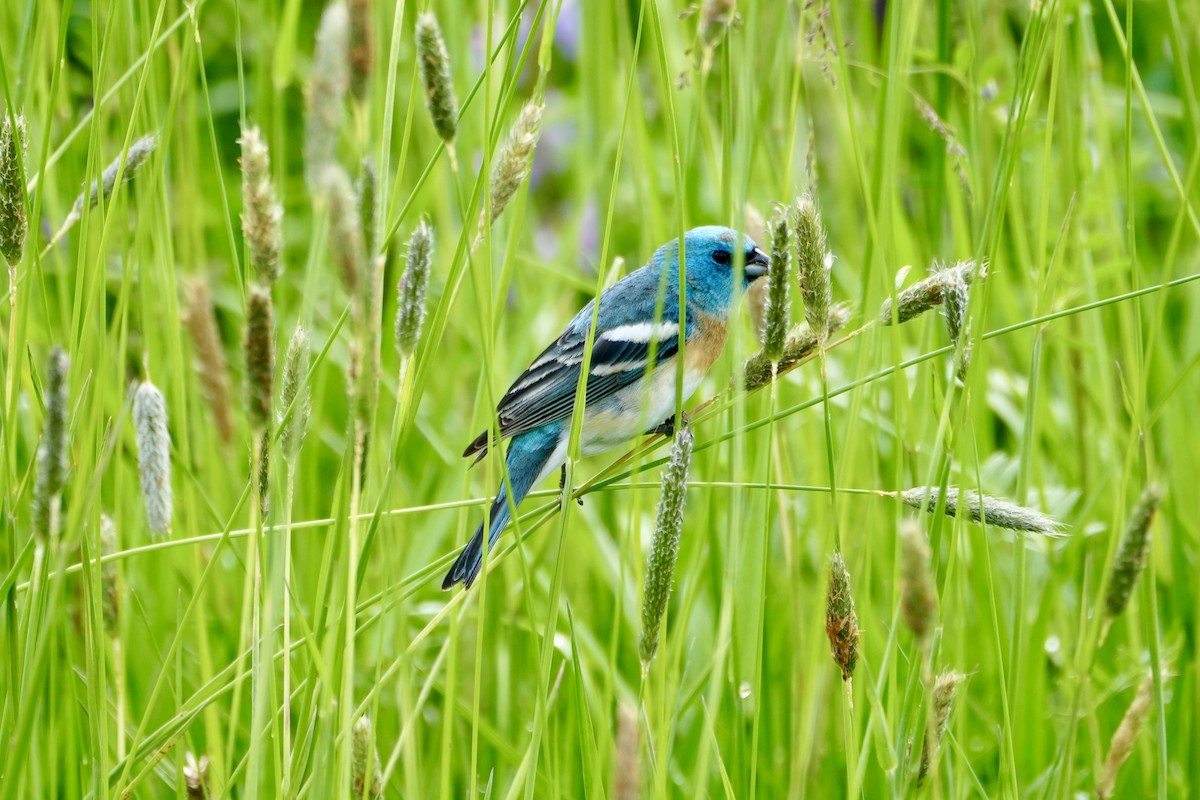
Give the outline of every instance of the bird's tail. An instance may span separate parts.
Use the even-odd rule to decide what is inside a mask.
[[[515,437],[510,445],[506,459],[508,476],[515,505],[519,505],[531,488],[547,474],[559,465],[550,463],[557,447],[559,436],[557,431],[552,433],[536,430]],[[482,522],[444,579],[442,587],[446,591],[461,581],[468,589],[478,576],[482,567],[484,526]],[[488,548],[490,552],[502,530],[510,520],[512,511],[508,499],[508,493],[503,482],[491,506]]]

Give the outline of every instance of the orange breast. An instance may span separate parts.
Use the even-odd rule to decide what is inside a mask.
[[[697,327],[697,333],[684,344],[685,369],[706,373],[720,355],[723,349],[727,333],[727,324],[725,319],[697,312],[695,316]]]

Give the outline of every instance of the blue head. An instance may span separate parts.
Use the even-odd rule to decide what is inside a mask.
[[[688,303],[703,312],[725,317],[747,287],[767,272],[769,261],[766,255],[751,238],[729,228],[718,226],[702,226],[690,230],[684,235]],[[668,268],[674,283],[678,279],[679,243],[677,238],[663,246],[655,255],[653,261]],[[742,266],[740,277],[737,270],[739,262]]]

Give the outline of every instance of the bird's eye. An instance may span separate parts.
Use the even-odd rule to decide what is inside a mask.
[[[724,250],[714,250],[712,257],[714,262],[723,266],[727,266],[731,264],[731,252]]]

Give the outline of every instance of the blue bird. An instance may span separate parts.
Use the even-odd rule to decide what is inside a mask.
[[[597,328],[592,347],[580,442],[585,456],[616,447],[644,433],[671,432],[674,423],[680,330],[684,337],[683,396],[689,397],[723,350],[731,310],[750,283],[766,274],[770,261],[752,239],[726,227],[707,226],[692,229],[684,235],[686,265],[685,320],[679,320],[679,239],[675,239],[658,249],[649,262],[600,294]],[[507,474],[514,505],[519,505],[530,489],[565,464],[575,398],[595,301],[580,310],[563,331],[510,387],[497,406],[501,438],[513,437],[506,456]],[[443,590],[461,582],[470,587],[482,568],[484,526],[482,522],[443,581]],[[503,482],[489,510],[489,552],[512,515],[508,493]],[[490,435],[485,430],[466,449],[463,456],[485,457]],[[737,261],[744,264],[740,278],[735,275]]]

